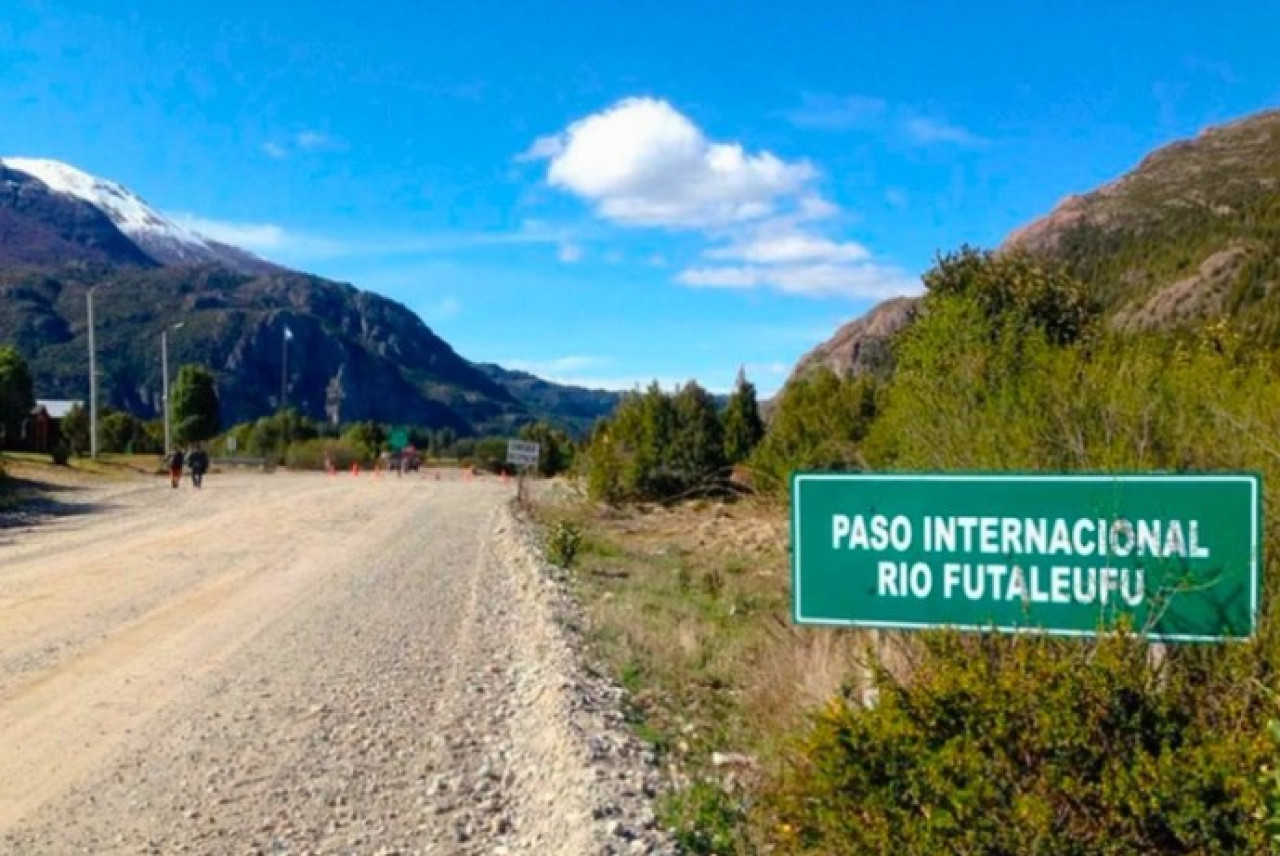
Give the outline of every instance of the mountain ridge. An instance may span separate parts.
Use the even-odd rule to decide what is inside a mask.
[[[1129,170],[1093,190],[1067,196],[1044,215],[1012,230],[996,252],[1025,252],[1047,264],[1061,267],[1082,281],[1102,307],[1106,324],[1127,330],[1175,327],[1217,317],[1233,317],[1260,345],[1280,347],[1280,110],[1274,108],[1203,129],[1197,136],[1169,143],[1145,155]],[[867,368],[860,355],[879,352],[910,319],[898,313],[898,326],[887,324],[893,302],[887,300],[847,324],[800,359],[791,379],[818,365],[828,365],[842,375]]]
[[[225,424],[255,419],[286,403],[313,418],[344,422],[363,419],[453,428],[461,433],[507,432],[538,417],[578,430],[609,410],[616,399],[577,395],[577,391],[539,380],[536,385],[495,376],[460,355],[402,303],[349,285],[285,268],[210,240],[169,221],[124,187],[55,161],[4,158],[0,164],[0,341],[13,342],[30,362],[42,396],[83,398],[87,395],[86,294],[94,286],[102,401],[147,417],[160,412],[160,333],[182,321],[183,330],[170,332],[171,368],[189,360],[209,366],[218,378]],[[511,392],[522,388],[535,396],[532,406]],[[46,175],[60,190],[15,164]],[[284,328],[292,334],[286,366]],[[558,398],[571,399],[572,407],[559,408]],[[285,400],[279,393],[284,372]]]

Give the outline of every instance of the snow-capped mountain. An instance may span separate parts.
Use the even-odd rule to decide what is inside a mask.
[[[277,267],[243,250],[212,240],[163,216],[138,196],[119,183],[97,177],[57,160],[19,157],[0,158],[0,165],[35,178],[53,191],[71,196],[91,204],[105,215],[146,254],[161,264],[182,266],[215,263],[246,273],[264,273]]]

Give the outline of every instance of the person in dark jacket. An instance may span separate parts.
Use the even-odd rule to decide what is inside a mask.
[[[187,456],[187,465],[191,473],[193,485],[197,489],[201,488],[202,484],[203,478],[209,467],[209,460],[207,452],[197,445]]]

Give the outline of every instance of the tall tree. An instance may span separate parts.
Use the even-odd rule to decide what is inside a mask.
[[[14,444],[20,435],[23,422],[34,407],[33,383],[28,366],[16,349],[10,346],[0,347],[0,447]]]
[[[203,442],[215,436],[220,429],[219,403],[215,380],[211,372],[201,366],[183,365],[179,371],[173,394],[172,415],[175,437],[179,443]]]
[[[755,387],[747,379],[744,370],[740,368],[733,392],[730,397],[724,416],[724,451],[727,462],[733,465],[742,462],[749,456],[764,435],[764,425],[760,416]]]
[[[539,475],[546,477],[554,476],[569,469],[573,462],[573,444],[565,433],[545,422],[540,421],[524,426],[520,431],[520,438],[525,441],[539,443],[540,449],[537,470]]]
[[[62,421],[60,428],[61,435],[71,453],[77,456],[82,456],[90,450],[90,421],[87,409],[79,404],[74,404]]]
[[[136,445],[144,445],[137,442],[145,433],[140,422],[131,414],[121,411],[110,411],[103,416],[100,427],[103,450],[109,452],[137,452]]]
[[[669,465],[684,490],[707,485],[719,477],[725,464],[723,430],[714,400],[710,393],[695,382],[689,381],[672,399],[675,421],[672,441],[667,448]]]

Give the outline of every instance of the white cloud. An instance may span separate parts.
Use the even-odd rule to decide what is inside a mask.
[[[298,148],[305,151],[314,151],[329,148],[334,145],[333,139],[328,135],[324,133],[315,131],[302,131],[296,135],[295,141]]]
[[[682,284],[694,287],[731,288],[753,288],[763,284],[762,269],[743,266],[738,267],[720,266],[685,269],[678,275],[677,280]]]
[[[425,322],[434,323],[456,317],[461,310],[461,303],[456,297],[448,296],[433,304],[428,305],[420,309],[418,313]]]
[[[811,221],[827,219],[833,217],[839,213],[839,208],[816,194],[809,194],[800,198],[795,218],[800,221]]]
[[[814,264],[710,266],[689,268],[679,273],[678,282],[693,287],[744,289],[763,287],[789,294],[817,297],[831,296],[848,298],[881,300],[900,295],[918,294],[922,289],[921,282],[895,267],[869,263],[851,264],[813,263]]]
[[[748,363],[742,366],[749,379],[753,376],[766,376],[775,377],[784,376],[790,373],[792,367],[786,363],[778,362],[772,362],[768,363]]]
[[[592,204],[600,217],[628,227],[652,227],[695,232],[717,244],[702,255],[708,263],[686,267],[675,280],[690,287],[742,289],[765,288],[788,294],[825,297],[876,298],[919,292],[920,283],[895,267],[874,262],[871,251],[857,242],[833,238],[817,223],[834,220],[841,211],[814,188],[818,171],[805,160],[785,161],[768,152],[750,153],[737,143],[714,142],[665,100],[631,97],[569,125],[562,133],[537,139],[519,159],[548,161],[547,183],[574,194]],[[846,124],[861,116],[880,117],[889,107],[877,99],[847,98],[831,103],[810,100],[809,123]],[[666,257],[658,253],[647,260],[650,266],[666,265]],[[831,115],[817,116],[819,108]]]
[[[501,364],[516,370],[528,372],[539,376],[550,375],[558,375],[568,372],[575,372],[604,365],[609,361],[599,357],[582,355],[573,355],[545,360],[538,361],[518,360],[508,360]]]
[[[218,220],[182,212],[169,212],[167,216],[179,224],[209,238],[260,253],[273,253],[285,260],[300,262],[356,257],[408,256],[457,251],[493,246],[536,244],[571,245],[569,230],[529,220],[513,231],[379,234],[338,238],[293,229],[273,223],[253,223]]]
[[[848,131],[852,130],[894,136],[914,146],[953,145],[974,148],[985,146],[989,141],[983,137],[958,125],[907,105],[891,105],[881,98],[859,95],[840,96],[803,93],[801,105],[782,114],[795,126],[808,130]]]
[[[786,162],[767,152],[750,154],[738,143],[712,143],[691,121],[665,101],[651,98],[628,98],[599,113],[573,123],[559,136],[537,140],[525,155],[549,159],[547,179],[550,185],[575,194],[593,203],[601,217],[627,225],[687,228],[709,228],[764,218],[776,212],[779,201],[799,193],[817,174],[808,162]]]
[[[614,360],[604,357],[585,355],[571,355],[543,360],[522,360],[518,359],[498,360],[499,364],[511,369],[529,373],[551,382],[594,389],[602,389],[616,391],[627,391],[646,388],[655,380],[664,389],[675,390],[684,385],[690,378],[619,375],[608,373],[607,369],[614,364]]]
[[[184,213],[170,215],[178,224],[194,231],[208,238],[245,249],[256,251],[281,249],[289,243],[290,237],[283,227],[269,223],[249,223],[213,220]]]
[[[887,103],[880,98],[859,95],[837,96],[805,93],[802,97],[802,105],[786,113],[787,118],[797,127],[830,130],[844,130],[878,124],[887,110]]]
[[[579,245],[572,243],[563,243],[558,247],[557,257],[560,262],[567,264],[573,264],[579,262],[583,257],[583,250]]]
[[[548,159],[558,156],[563,152],[564,146],[561,136],[551,135],[537,138],[526,150],[516,157],[517,162],[524,162]]]
[[[944,144],[953,144],[965,147],[980,147],[986,145],[987,140],[961,127],[942,120],[928,118],[920,116],[909,116],[902,121],[902,129],[909,139],[921,145]]]
[[[862,261],[870,258],[870,253],[865,247],[853,242],[836,242],[824,237],[797,231],[778,234],[759,234],[744,242],[707,251],[705,255],[711,259],[744,261],[759,264],[771,264],[820,261],[829,262],[845,262]]]
[[[305,153],[337,150],[343,148],[341,141],[323,132],[312,130],[304,130],[294,134],[284,141],[272,140],[263,144],[262,149],[267,155],[277,160],[285,160],[298,153]]]

